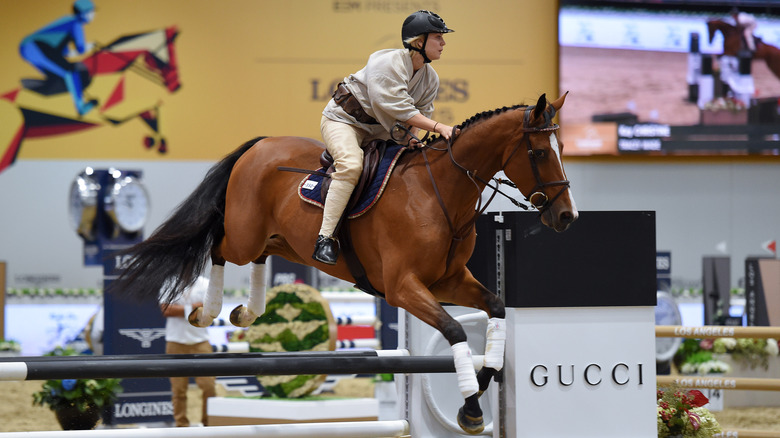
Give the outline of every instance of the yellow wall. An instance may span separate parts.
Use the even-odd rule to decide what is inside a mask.
[[[139,93],[128,97],[136,100],[162,99],[161,131],[167,139],[169,152],[164,156],[144,148],[141,142],[148,129],[138,120],[55,137],[24,140],[18,159],[128,159],[215,160],[254,135],[298,135],[319,138],[319,116],[329,94],[327,90],[343,77],[361,68],[370,53],[381,48],[400,47],[400,29],[403,19],[414,10],[425,8],[437,11],[456,32],[446,36],[447,45],[441,60],[433,63],[443,83],[434,118],[450,124],[458,123],[478,112],[521,102],[534,103],[541,93],[558,97],[557,0],[432,0],[132,0],[96,0],[96,19],[85,27],[87,40],[105,44],[119,36],[176,25],[181,32],[176,45],[182,89],[171,95],[155,89],[152,97]],[[3,1],[0,28],[0,95],[18,86],[19,78],[39,76],[18,54],[18,44],[25,35],[70,12],[71,1],[66,0]]]

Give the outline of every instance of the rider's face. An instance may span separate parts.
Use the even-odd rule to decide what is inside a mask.
[[[429,33],[426,45],[426,54],[431,61],[440,59],[443,49],[446,44],[444,40],[443,34],[439,33]]]

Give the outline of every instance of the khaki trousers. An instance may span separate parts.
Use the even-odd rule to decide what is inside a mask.
[[[323,213],[323,219],[319,235],[328,237],[332,236],[340,218],[344,211],[362,171],[363,151],[360,146],[368,133],[352,125],[331,120],[323,116],[321,120],[321,133],[325,144],[328,151],[334,159],[335,172],[331,175],[332,180],[328,192]]]
[[[188,427],[190,422],[187,416],[187,394],[189,383],[189,377],[174,377],[170,379],[172,394],[172,400],[174,415],[174,419],[177,427]],[[201,421],[205,427],[208,425],[207,406],[207,398],[216,396],[215,385],[216,377],[195,377],[195,380],[202,393],[202,402]],[[212,348],[208,340],[197,344],[190,345],[172,342],[166,342],[166,354],[181,354],[212,353]]]

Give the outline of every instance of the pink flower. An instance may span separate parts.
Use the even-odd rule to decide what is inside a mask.
[[[701,340],[699,345],[701,349],[707,350],[711,350],[715,341],[712,339],[704,339],[702,340]]]
[[[701,424],[701,419],[698,414],[694,413],[690,411],[686,410],[687,415],[688,413],[689,420],[691,424],[694,429],[694,431],[696,431],[700,428]]]

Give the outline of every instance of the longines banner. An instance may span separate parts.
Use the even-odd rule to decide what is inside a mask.
[[[400,28],[405,16],[421,8],[437,11],[456,32],[447,35],[443,58],[434,65],[442,80],[434,119],[453,125],[479,112],[522,102],[533,103],[541,93],[558,98],[557,2],[545,0],[487,0],[477,3],[467,0],[135,0],[94,0],[94,18],[85,23],[73,9],[88,8],[92,2],[83,0],[4,2],[0,21],[0,173],[17,159],[216,160],[249,138],[260,135],[300,135],[319,139],[319,117],[332,89],[343,77],[360,69],[374,50],[401,47]]]

